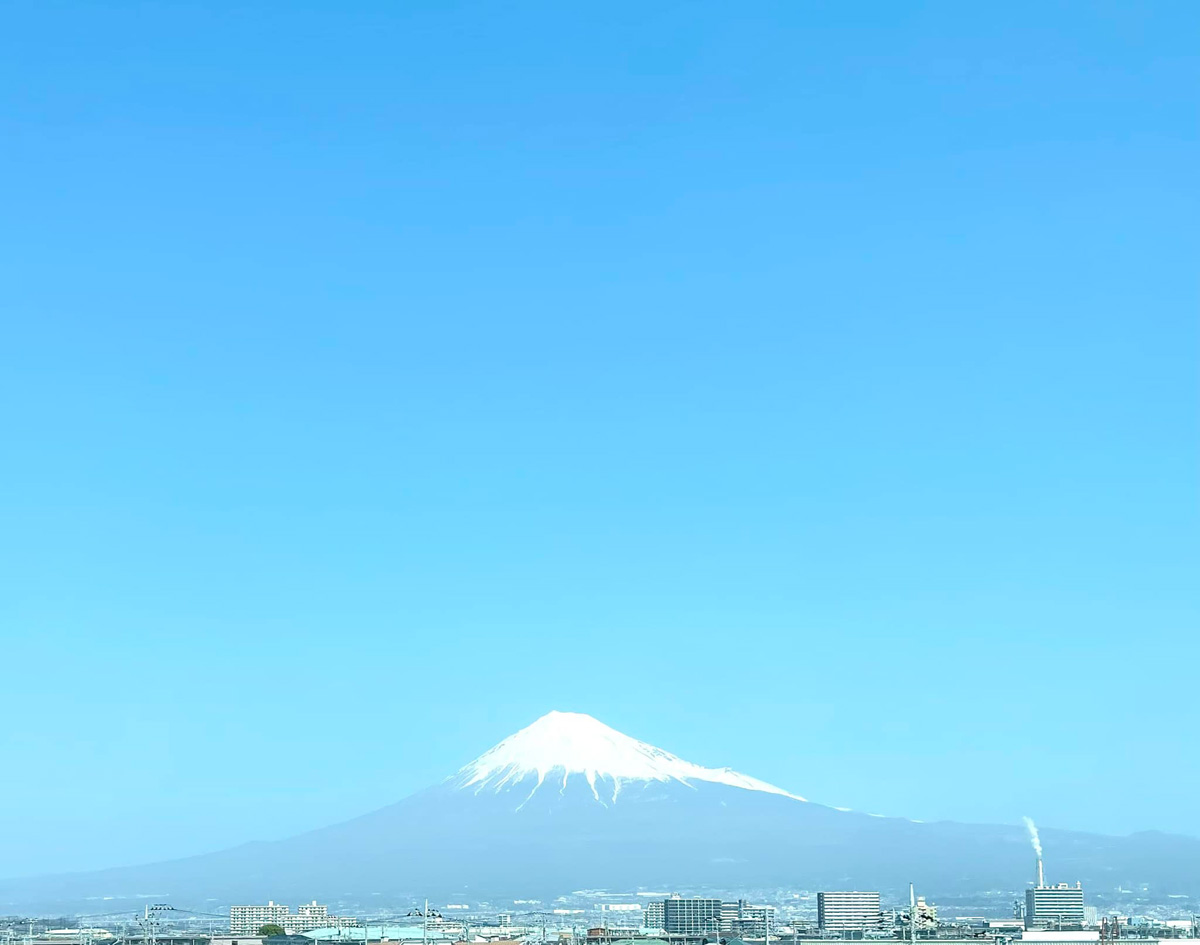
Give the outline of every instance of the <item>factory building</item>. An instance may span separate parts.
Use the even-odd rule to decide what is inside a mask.
[[[1065,883],[1054,885],[1039,885],[1026,890],[1025,929],[1066,929],[1082,927],[1085,921],[1085,912],[1083,891],[1079,883],[1072,887]]]
[[[823,931],[863,931],[881,928],[880,895],[878,891],[818,891],[818,926]]]

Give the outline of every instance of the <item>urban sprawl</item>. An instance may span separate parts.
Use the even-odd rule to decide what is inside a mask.
[[[891,903],[876,890],[789,891],[772,904],[725,897],[639,892],[627,895],[585,890],[547,903],[534,899],[471,903],[417,903],[405,913],[337,914],[315,900],[294,908],[274,902],[231,906],[227,914],[192,911],[165,903],[145,904],[137,915],[110,913],[107,925],[88,916],[52,921],[13,917],[0,920],[0,945],[352,945],[470,945],[752,945],[797,945],[802,941],[919,941],[933,945],[1115,945],[1122,939],[1133,945],[1156,945],[1166,939],[1200,938],[1200,919],[1192,914],[1174,915],[1159,905],[1149,914],[1107,912],[1088,904],[1082,884],[1045,884],[1039,862],[1038,879],[1022,896],[1009,900],[1010,915],[1000,918],[968,915],[940,916],[938,907],[913,891]]]

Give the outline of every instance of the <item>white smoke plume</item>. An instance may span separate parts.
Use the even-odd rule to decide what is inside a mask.
[[[1026,815],[1023,819],[1024,823],[1028,830],[1031,842],[1036,854],[1039,859],[1043,856],[1043,852],[1037,827],[1033,820]]]

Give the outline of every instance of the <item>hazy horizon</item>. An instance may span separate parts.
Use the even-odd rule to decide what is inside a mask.
[[[7,876],[30,876],[45,873],[70,872],[120,866],[130,866],[162,860],[169,860],[227,849],[248,842],[278,840],[346,820],[350,820],[406,798],[447,778],[464,765],[469,763],[474,759],[468,759],[460,765],[427,783],[418,785],[403,794],[370,808],[354,811],[338,816],[333,821],[315,822],[288,829],[285,833],[271,836],[252,834],[238,839],[196,849],[182,849],[154,854],[148,858],[134,859],[127,862],[108,860],[65,870],[61,869],[23,873],[0,874],[0,878]],[[804,799],[813,803],[887,817],[910,818],[923,821],[957,820],[968,823],[975,822],[988,822],[1024,828],[1022,824],[1031,818],[1026,814],[1011,818],[992,821],[976,818],[932,817],[921,818],[905,812],[891,811],[882,814],[878,810],[863,808],[848,808],[834,800],[808,796]],[[1194,836],[1183,831],[1166,831],[1153,827],[1140,828],[1124,831],[1089,830],[1089,828],[1073,827],[1039,821],[1039,829],[1053,831],[1063,829],[1102,833],[1126,834],[1149,830],[1159,830]],[[742,774],[758,777],[758,773],[715,759],[706,759],[700,762],[707,767],[720,768],[731,768]],[[793,785],[772,782],[775,786],[791,791],[800,791]],[[667,746],[651,743],[653,747],[671,751]],[[686,761],[695,762],[699,760],[688,756],[681,756]],[[496,744],[518,731],[514,731],[498,739]],[[575,709],[550,710],[551,711],[579,711]],[[483,754],[486,749],[481,749],[479,754]],[[1051,860],[1054,852],[1052,847]]]

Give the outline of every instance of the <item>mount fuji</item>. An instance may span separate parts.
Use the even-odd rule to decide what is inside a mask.
[[[250,843],[220,852],[146,866],[0,882],[0,912],[72,908],[101,896],[119,900],[150,894],[176,904],[326,898],[337,901],[387,903],[413,896],[550,897],[583,888],[740,889],[769,886],[899,889],[912,880],[932,895],[959,895],[988,890],[1014,891],[1024,888],[1034,862],[1023,826],[929,823],[857,813],[808,801],[796,793],[726,768],[706,768],[622,734],[587,715],[553,711],[503,741],[438,784],[364,816],[280,841]],[[1080,880],[1095,891],[1144,885],[1163,893],[1200,895],[1200,840],[1152,832],[1119,837],[1042,829],[1051,880]]]
[[[515,810],[520,811],[549,781],[561,797],[579,786],[579,779],[586,781],[594,801],[605,807],[617,803],[623,784],[641,790],[651,785],[684,785],[695,789],[699,783],[715,784],[785,796],[804,802],[803,798],[728,768],[712,769],[695,765],[623,734],[585,714],[554,711],[500,743],[463,768],[448,781],[456,788],[495,793],[529,791]]]

